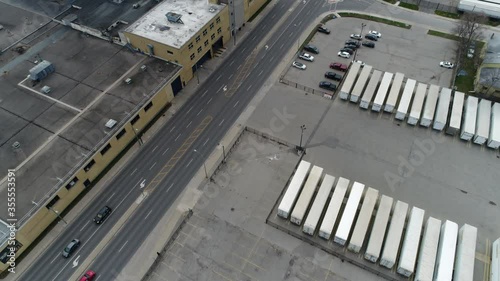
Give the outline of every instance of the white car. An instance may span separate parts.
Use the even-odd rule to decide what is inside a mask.
[[[452,69],[454,66],[454,64],[448,61],[441,61],[440,64],[440,66],[445,68]]]
[[[351,33],[350,38],[357,40],[362,40],[362,36],[359,34],[352,34]]]
[[[346,52],[338,52],[338,56],[344,58],[348,58],[346,59],[350,58],[350,54]]]
[[[374,30],[370,30],[369,33],[370,34],[376,36],[377,38],[381,38],[381,36],[382,36],[380,32]]]
[[[292,66],[299,69],[304,70],[306,69],[306,65],[302,63],[294,61],[292,64]]]
[[[362,67],[366,66],[365,65],[365,63],[359,60],[356,60],[352,62],[355,63],[359,63],[361,66]]]
[[[299,59],[300,58],[307,61],[313,62],[314,60],[314,56],[311,55],[307,53],[301,53],[303,54],[299,55]]]

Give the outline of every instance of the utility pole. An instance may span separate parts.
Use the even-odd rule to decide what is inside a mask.
[[[304,150],[302,146],[303,134],[304,130],[306,130],[306,126],[305,125],[301,125],[300,127],[301,131],[300,141],[299,145],[299,149],[302,151]]]

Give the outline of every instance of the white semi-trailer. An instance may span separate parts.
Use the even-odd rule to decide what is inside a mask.
[[[368,242],[367,248],[365,252],[364,258],[374,263],[379,259],[380,254],[386,231],[393,203],[393,198],[385,195],[382,195],[378,206],[376,215]]]
[[[432,281],[434,274],[434,270],[439,242],[439,238],[441,229],[441,221],[430,216],[426,224],[423,236],[421,243],[417,266],[415,277],[414,281]]]
[[[494,149],[498,149],[500,146],[500,103],[494,103],[492,107],[492,110],[490,126],[490,132],[487,144],[487,146]]]
[[[500,281],[500,238],[493,242],[492,247],[492,257],[490,273],[490,281]]]
[[[456,91],[453,98],[453,102],[450,119],[448,129],[447,127],[446,133],[452,135],[456,135],[456,134],[460,129],[461,128],[462,116],[464,101],[464,93]]]
[[[435,267],[434,278],[435,281],[450,281],[452,280],[454,265],[456,247],[458,230],[458,225],[454,222],[446,220],[441,228],[440,239],[439,243],[436,263]]]
[[[395,206],[394,212],[393,212],[387,236],[386,237],[382,254],[380,264],[385,267],[391,269],[395,264],[402,237],[402,233],[404,228],[408,210],[408,204],[402,201],[398,201]]]
[[[361,108],[368,109],[369,106],[373,98],[373,96],[380,80],[382,73],[382,72],[378,70],[374,70],[371,76],[367,86],[363,94],[361,99],[360,106]]]
[[[425,211],[417,207],[413,207],[411,211],[409,219],[406,230],[405,237],[401,251],[397,272],[402,275],[406,277],[410,277],[413,273],[415,268],[419,246],[420,238]]]
[[[453,281],[473,281],[474,268],[475,256],[476,252],[477,232],[477,228],[469,225],[465,223],[460,229],[458,233],[458,241],[454,268]]]
[[[372,107],[372,111],[380,112],[386,98],[394,74],[389,72],[385,72],[382,79],[381,83],[374,100]]]
[[[426,100],[422,117],[420,124],[421,126],[428,127],[430,126],[433,120],[436,108],[438,98],[439,94],[439,86],[435,85],[430,85]]]
[[[391,113],[393,112],[398,100],[401,90],[402,85],[404,78],[404,74],[397,72],[399,73],[396,73],[386,102],[384,108],[384,112]]]
[[[344,80],[341,90],[339,94],[339,97],[344,100],[347,100],[351,91],[353,87],[359,72],[361,65],[360,63],[352,63]]]
[[[364,243],[369,224],[372,218],[374,208],[379,196],[379,191],[370,187],[369,187],[366,192],[363,199],[362,206],[357,219],[351,238],[349,242],[348,249],[358,254]]]
[[[358,182],[354,182],[350,192],[348,200],[345,207],[337,230],[335,234],[334,241],[335,242],[341,245],[345,245],[345,244],[348,239],[351,229],[358,207],[360,201],[362,197],[365,186],[364,184]]]
[[[450,101],[451,97],[451,89],[447,88],[442,88],[439,97],[438,102],[438,106],[437,106],[435,118],[434,117],[433,129],[440,131],[442,131],[447,122],[447,118],[448,114]]]
[[[478,102],[478,98],[476,97],[468,96],[467,101],[466,99],[465,113],[464,120],[461,132],[460,138],[466,141],[470,141],[474,135],[475,134],[477,114]]]
[[[291,214],[290,222],[300,226],[305,215],[314,194],[316,190],[318,184],[322,178],[323,172],[323,168],[318,166],[314,166],[311,170],[303,189],[302,190],[295,206]]]
[[[412,79],[407,79],[403,93],[399,102],[399,103],[395,117],[395,119],[403,121],[406,117],[413,95],[415,86],[416,85],[416,81]]]
[[[327,174],[324,178],[318,192],[315,197],[313,204],[310,209],[306,219],[303,226],[303,232],[304,232],[310,235],[313,235],[318,223],[334,183],[335,177]]]
[[[349,186],[349,180],[342,177],[340,177],[337,183],[325,214],[323,218],[322,223],[319,230],[318,236],[324,239],[329,240],[334,228],[336,222],[344,199]]]
[[[372,66],[366,65],[365,65],[361,71],[361,72],[357,81],[351,93],[350,97],[350,101],[354,103],[357,103],[364,90],[372,69]]]
[[[407,121],[408,124],[412,125],[416,125],[419,120],[422,113],[423,105],[427,90],[427,84],[422,83],[418,83],[417,89],[414,97],[410,111],[409,117]]]
[[[301,189],[303,184],[306,177],[309,172],[311,165],[309,162],[302,160],[294,174],[292,179],[282,199],[278,208],[278,216],[287,219],[292,208]]]
[[[476,144],[482,145],[485,143],[489,136],[492,102],[483,98],[479,103],[478,108],[476,124],[476,131],[473,138],[473,142]]]

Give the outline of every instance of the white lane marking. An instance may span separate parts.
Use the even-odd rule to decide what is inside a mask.
[[[197,117],[203,110],[202,108],[197,114]]]
[[[252,39],[252,41],[256,39],[256,37],[255,35]]]
[[[153,162],[155,163],[148,169],[150,170],[155,166],[157,162]]]
[[[150,214],[151,214],[152,210],[150,210],[147,215],[146,215],[144,219],[147,219]]]
[[[217,82],[222,76],[223,75],[219,75],[216,79]]]
[[[221,126],[225,120],[224,118],[219,124],[219,126]]]
[[[248,92],[251,88],[253,86],[251,85],[250,85],[247,89]]]
[[[261,70],[258,75],[259,77],[263,72],[263,70]]]
[[[96,281],[102,276],[100,275],[99,274],[95,280]]]
[[[271,58],[269,61],[270,62],[274,60],[274,56],[272,57]]]
[[[301,25],[302,21],[302,20],[297,24],[300,25]]]
[[[207,89],[202,95],[203,98],[208,91]]]
[[[55,259],[59,257],[60,254],[58,253],[50,263],[51,265],[55,260]]]
[[[237,106],[239,102],[238,100],[234,105],[233,108]]]
[[[188,125],[185,127],[188,128],[192,123],[192,121],[190,121]]]
[[[168,148],[161,154],[163,155],[170,149]]]
[[[233,74],[231,74],[228,79],[229,80],[232,78]]]
[[[241,67],[241,66],[240,64],[237,68],[238,71]]]
[[[122,246],[119,250],[118,253],[121,252],[121,251],[125,246],[128,242],[128,239]]]
[[[309,11],[305,14],[308,15],[309,15],[311,11],[312,10],[307,10]]]
[[[223,89],[224,86],[221,86],[217,91],[216,93],[219,93],[221,89]]]
[[[207,103],[207,106],[212,100],[212,99],[211,97]]]
[[[107,202],[116,194],[114,193],[105,201]]]
[[[277,15],[275,14],[273,14],[272,19],[275,19],[273,18]]]
[[[88,224],[90,221],[89,221],[80,229],[80,233],[84,228],[85,230],[85,228]]]
[[[186,112],[188,113],[194,108],[192,107]]]
[[[175,128],[175,126],[171,128],[173,129],[170,130],[171,133]]]
[[[172,187],[173,185],[173,182],[168,188],[166,191],[167,194]]]
[[[280,48],[281,50],[284,46],[284,44],[281,44]]]
[[[158,148],[158,144],[157,147],[156,145],[152,151],[153,152]]]
[[[291,37],[293,34],[293,32],[291,32],[288,37]]]
[[[135,169],[134,170],[131,174],[132,176],[137,170],[137,168]]]
[[[232,62],[231,60],[230,66],[234,63],[234,59]]]
[[[180,136],[182,135],[180,134],[176,137],[175,141],[177,141]]]
[[[206,138],[208,139],[204,142],[202,146],[205,146],[206,144],[209,140],[209,138]]]
[[[186,166],[186,168],[189,167],[189,166],[193,160],[194,159],[191,159]]]
[[[246,49],[246,47],[244,47],[241,52],[244,52]]]
[[[266,26],[265,24],[262,29],[265,30]]]

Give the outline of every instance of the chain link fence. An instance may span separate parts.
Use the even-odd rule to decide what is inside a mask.
[[[453,5],[453,3],[447,4],[439,3],[430,1],[422,0],[402,0],[399,2],[404,3],[416,5],[419,7],[419,11],[428,12],[440,11],[450,13],[454,13],[458,14],[458,10],[457,5]]]

